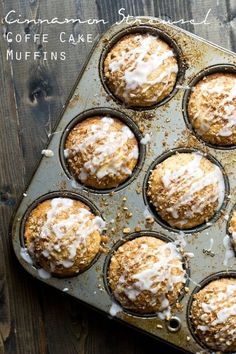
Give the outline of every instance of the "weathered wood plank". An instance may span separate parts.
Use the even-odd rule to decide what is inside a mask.
[[[1,261],[0,266],[0,353],[3,354],[5,351],[4,347],[4,343],[7,339],[9,336],[11,328],[10,310],[9,303],[9,296],[7,283],[6,278],[6,274],[5,263]],[[0,240],[0,254],[4,255],[2,242]]]
[[[96,26],[82,25],[80,26],[71,24],[60,26],[41,24],[21,25],[17,24],[7,25],[7,30],[15,33],[19,33],[23,36],[26,33],[32,35],[40,33],[41,37],[35,44],[32,39],[26,43],[16,43],[15,41],[9,44],[9,48],[13,49],[15,53],[25,51],[33,52],[38,51],[41,53],[41,57],[35,60],[31,57],[26,61],[22,59],[20,62],[15,60],[12,63],[12,70],[14,81],[17,109],[19,113],[19,120],[23,154],[26,162],[26,176],[28,180],[39,158],[42,149],[48,141],[48,135],[52,131],[59,113],[73,85],[90,48],[92,43],[76,45],[60,42],[59,33],[63,30],[68,38],[70,34],[86,33],[91,32],[95,38],[97,31]],[[79,2],[68,0],[66,6],[66,12],[62,6],[58,6],[58,1],[36,1],[14,1],[14,8],[17,14],[21,14],[23,18],[32,19],[43,18],[41,19],[57,17],[62,18],[68,17],[74,18],[78,16],[86,19],[89,14],[88,8],[85,6],[82,8]],[[66,52],[66,76],[65,73],[65,61],[62,60],[52,61],[48,55],[48,60],[44,60],[44,52],[58,52],[58,58],[61,51]],[[12,9],[12,1],[5,2],[4,12],[6,13]],[[42,42],[42,34],[48,34],[48,43]],[[83,49],[83,55],[81,55],[81,45]]]
[[[5,345],[5,352],[10,353],[18,353],[23,352],[24,347],[27,348],[25,337],[30,334],[34,333],[39,338],[43,337],[40,334],[42,329],[41,320],[41,311],[37,300],[36,291],[27,281],[27,277],[19,274],[11,250],[10,241],[8,237],[8,226],[12,210],[24,187],[25,181],[25,169],[21,141],[19,135],[19,117],[16,105],[11,63],[7,62],[2,54],[0,61],[0,82],[5,84],[1,91],[0,104],[1,127],[0,132],[0,178],[1,182],[0,191],[0,208],[1,224],[0,241],[2,250],[1,255],[0,268],[4,267],[9,291],[9,298],[7,292],[6,285],[3,277],[2,310],[6,316],[7,312],[8,302],[10,303],[11,319],[11,334]],[[35,338],[30,341],[30,348],[31,352],[39,352],[39,341]],[[6,49],[6,43],[1,40],[1,53],[5,53]],[[0,1],[0,14],[4,13],[3,5]],[[24,315],[32,312],[33,311],[36,317]],[[7,332],[2,336],[6,340]],[[24,331],[20,331],[21,327]]]
[[[206,0],[203,2],[199,0],[194,0],[196,1],[191,2],[191,6],[193,15],[196,20],[201,21],[206,15],[209,10],[211,10],[208,19],[209,25],[203,25],[195,26],[194,29],[195,34],[196,34],[228,49],[231,49],[230,29],[228,21],[228,14],[227,1],[223,0],[213,2],[212,0]]]
[[[226,3],[227,7],[227,20],[226,24],[229,28],[230,33],[231,49],[232,50],[235,52],[236,52],[236,2],[233,0],[231,0]]]

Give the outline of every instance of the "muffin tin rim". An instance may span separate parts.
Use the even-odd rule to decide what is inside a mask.
[[[105,221],[102,214],[97,206],[88,198],[78,193],[66,190],[61,191],[53,191],[42,195],[33,201],[27,208],[21,218],[19,230],[20,230],[19,241],[20,239],[20,244],[22,248],[26,249],[28,254],[28,249],[25,243],[24,237],[25,225],[29,216],[34,209],[41,203],[47,200],[50,200],[56,198],[68,198],[73,200],[77,200],[86,205],[89,209],[93,215],[101,217]],[[51,277],[58,279],[56,280],[65,279],[69,279],[78,277],[81,274],[85,272],[96,263],[103,252],[99,251],[95,256],[89,265],[80,271],[76,274],[69,276],[64,277],[58,276],[50,272]],[[32,268],[36,269],[44,268],[37,264],[34,259],[30,256],[32,258],[33,264],[27,264]],[[101,236],[105,234],[105,232],[101,230],[100,234]]]
[[[124,308],[115,297],[109,285],[108,278],[108,272],[111,259],[115,251],[124,244],[129,241],[131,241],[137,238],[144,237],[154,237],[163,241],[167,243],[170,242],[174,242],[173,238],[169,236],[157,231],[142,230],[139,232],[132,232],[116,241],[109,250],[109,253],[106,255],[103,266],[103,281],[104,287],[106,291],[112,302],[118,305],[122,308],[122,312],[130,316],[137,318],[142,318],[146,319],[151,318],[158,318],[157,313],[146,313],[148,314],[142,313],[140,314],[137,312]],[[191,272],[191,269],[189,264],[189,260],[183,255],[181,255],[182,262],[184,271],[186,272],[186,281],[183,285],[180,293],[178,297],[176,302],[170,304],[171,308],[176,303],[182,301],[185,295],[184,290],[185,287],[188,286]],[[178,316],[171,315],[171,319]]]
[[[155,220],[160,226],[168,231],[172,232],[177,233],[183,232],[185,235],[200,232],[210,227],[217,222],[221,215],[222,211],[226,209],[228,202],[228,198],[230,194],[230,185],[228,177],[221,163],[212,155],[201,150],[197,148],[180,147],[171,149],[164,152],[155,159],[148,168],[143,181],[143,190],[142,188],[144,202],[149,211],[153,216]],[[151,174],[155,167],[162,162],[171,156],[177,153],[193,153],[195,152],[200,154],[214,164],[219,167],[222,173],[224,181],[225,190],[224,195],[224,199],[220,207],[214,214],[210,220],[195,227],[187,229],[181,229],[175,228],[171,226],[161,218],[157,212],[149,199],[147,195],[148,183]]]
[[[78,184],[79,188],[81,188],[89,193],[97,194],[102,195],[118,192],[128,187],[137,177],[142,169],[143,165],[145,161],[146,153],[146,148],[145,144],[140,143],[143,136],[138,126],[134,121],[129,115],[117,109],[108,107],[96,107],[89,109],[85,110],[73,117],[63,130],[60,140],[59,145],[59,155],[60,163],[64,172],[71,182],[74,181]],[[76,179],[70,171],[64,154],[65,144],[67,138],[69,134],[77,124],[89,118],[96,117],[94,116],[106,117],[108,116],[119,120],[127,126],[128,126],[134,135],[137,141],[139,152],[138,160],[131,174],[124,182],[120,184],[116,187],[107,189],[97,189],[90,187],[86,186],[81,182]]]
[[[162,29],[158,28],[155,24],[135,24],[127,28],[121,30],[113,35],[109,42],[103,48],[100,56],[98,69],[99,73],[100,80],[105,91],[119,106],[136,111],[147,111],[152,110],[161,106],[168,102],[178,93],[179,89],[177,86],[183,83],[185,76],[185,72],[187,68],[187,65],[183,58],[183,53],[182,49],[178,44],[167,32]],[[136,106],[128,105],[116,96],[110,89],[107,83],[104,73],[104,62],[108,53],[114,46],[119,40],[128,35],[137,33],[148,33],[156,35],[156,37],[161,39],[169,45],[174,52],[176,57],[178,68],[176,79],[173,89],[169,95],[162,100],[150,106]]]
[[[204,145],[217,150],[227,151],[227,150],[231,151],[236,149],[236,144],[227,146],[228,145],[215,145],[208,142],[201,137],[195,130],[189,118],[188,111],[188,103],[192,92],[192,88],[194,88],[203,78],[213,74],[222,73],[233,73],[236,77],[236,64],[224,63],[220,63],[222,64],[217,64],[206,67],[200,71],[187,83],[190,88],[187,90],[185,90],[182,101],[182,107],[183,117],[185,124],[187,128],[198,140],[200,142]]]

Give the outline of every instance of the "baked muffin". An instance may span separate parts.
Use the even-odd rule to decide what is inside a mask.
[[[181,290],[186,280],[182,262],[182,258],[174,243],[166,242],[154,237],[142,236],[126,242],[115,252],[111,259],[108,271],[108,279],[110,287],[116,299],[124,308],[140,314],[147,314],[158,313],[159,317],[163,319],[170,316],[170,305],[176,302],[181,292]]]
[[[188,105],[188,113],[189,119],[196,133],[205,141],[214,145],[228,146],[236,144],[236,75],[229,73],[217,73],[206,76],[195,85],[193,93],[191,93]]]
[[[231,235],[232,243],[234,250],[235,252],[236,250],[236,210],[234,210],[231,217],[229,224],[229,234]]]
[[[209,348],[215,351],[228,352],[236,352],[236,279],[232,278],[223,278],[211,282],[202,289],[196,294],[195,293],[190,312],[190,317],[194,331],[201,342]]]
[[[118,119],[109,117],[100,117],[96,116],[84,120],[76,125],[68,135],[65,145],[65,156],[70,171],[75,178],[77,180],[86,186],[98,189],[107,189],[117,187],[131,176],[134,169],[137,163],[139,154],[138,143],[136,138],[130,128]]]
[[[111,49],[104,61],[104,73],[107,84],[111,92],[128,106],[141,106],[139,107],[151,106],[165,99],[172,91],[175,85],[178,71],[177,59],[173,50],[168,44],[158,37],[150,34],[145,34],[137,33],[125,36],[118,41]]]
[[[199,153],[192,152],[188,153],[177,153],[172,155],[157,165],[151,173],[148,183],[147,196],[162,219],[172,227],[180,229],[188,229],[202,224],[210,220],[221,206],[223,202],[225,188],[223,175],[219,167],[203,156]]]
[[[28,218],[25,225],[24,235],[26,247],[30,255],[36,264],[48,272],[60,277],[73,276],[89,266],[99,251],[101,239],[101,231],[104,226],[104,221],[99,217],[94,215],[85,204],[79,201],[68,198],[54,198],[42,202],[33,209]]]

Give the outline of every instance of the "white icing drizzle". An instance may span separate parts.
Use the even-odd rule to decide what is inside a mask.
[[[67,159],[79,153],[83,156],[86,156],[86,161],[80,170],[79,179],[83,182],[87,179],[89,175],[95,176],[99,179],[109,175],[117,175],[124,174],[131,175],[132,171],[126,167],[127,160],[138,159],[139,153],[137,145],[135,144],[132,151],[128,153],[128,140],[134,138],[134,135],[128,126],[123,126],[120,131],[112,131],[111,127],[115,121],[109,117],[105,117],[101,119],[99,124],[91,124],[88,129],[87,136],[79,140],[73,149],[64,149],[64,155]],[[123,156],[126,152],[128,156]],[[92,149],[92,153],[88,152]]]
[[[105,227],[105,222],[98,216],[91,218],[91,212],[83,207],[77,208],[74,213],[69,210],[73,207],[74,201],[68,198],[54,198],[50,200],[51,206],[46,215],[46,220],[41,227],[40,231],[36,237],[31,243],[29,247],[29,251],[32,256],[38,257],[41,255],[50,261],[51,271],[53,271],[56,265],[61,265],[65,268],[69,268],[73,266],[77,254],[77,250],[80,249],[80,252],[85,252],[85,248],[80,245],[85,244],[88,236],[97,230],[100,231]],[[66,250],[67,257],[56,261],[52,254],[56,252],[60,253],[62,250]],[[42,251],[37,250],[38,253],[34,253],[35,245],[38,241],[43,243]]]
[[[70,150],[68,149],[64,149],[64,156],[66,160],[70,155]]]
[[[176,241],[173,243],[175,243],[177,247],[182,247],[180,248],[184,249],[186,245],[187,244],[185,239],[185,235],[183,231],[181,231],[177,233],[176,236]]]
[[[157,40],[157,37],[150,35],[144,37],[141,35],[136,35],[134,38],[138,45],[133,48],[129,47],[127,51],[122,51],[119,55],[119,57],[112,60],[109,66],[110,71],[112,72],[120,70],[121,66],[125,65],[126,69],[124,73],[124,77],[126,84],[125,90],[127,97],[130,90],[134,90],[138,87],[146,83],[150,85],[154,85],[158,83],[163,82],[168,83],[169,78],[172,73],[178,73],[178,64],[172,64],[167,68],[160,73],[155,79],[151,80],[150,78],[151,74],[157,71],[163,64],[165,60],[171,57],[175,56],[173,50],[167,50],[164,52],[162,52],[162,47],[159,45],[156,47],[154,53],[150,54],[151,47],[153,43]],[[164,88],[163,88],[153,100],[156,100],[162,93]]]
[[[79,184],[76,180],[72,179],[71,178],[71,183],[70,183],[72,188],[77,189],[83,189],[83,186]]]
[[[122,307],[116,303],[114,302],[113,301],[109,311],[110,315],[114,317],[115,315],[116,317],[117,313],[122,312]]]
[[[149,142],[151,141],[151,137],[149,133],[145,134],[145,135],[140,141],[141,144],[145,145]]]
[[[48,157],[53,157],[54,156],[54,152],[52,150],[46,149],[47,150],[42,150],[41,152],[42,156],[43,154],[44,156],[50,158]]]
[[[193,90],[193,87],[191,87],[188,85],[182,85],[178,84],[177,83],[176,88],[186,90]]]
[[[192,278],[188,276],[187,279],[191,282],[196,286],[200,287],[201,285],[192,279]]]
[[[220,323],[224,323],[230,316],[235,315],[236,315],[236,304],[233,304],[232,306],[221,309],[217,314],[217,319],[212,322],[212,325],[216,325]]]
[[[210,327],[202,325],[198,325],[197,328],[198,329],[199,329],[204,332],[205,332],[210,329],[208,328]]]
[[[236,329],[235,325],[236,311],[236,285],[234,281],[228,281],[225,278],[220,285],[220,282],[217,287],[211,287],[203,293],[201,297],[197,298],[197,304],[200,308],[195,315],[195,319],[197,320],[198,324],[196,328],[198,332],[202,332],[201,337],[206,338],[207,345],[211,347],[217,347],[220,352],[228,351],[230,345],[236,341]],[[227,283],[223,282],[227,281]]]
[[[178,192],[181,192],[175,204],[166,210],[171,213],[173,218],[178,219],[179,215],[178,211],[181,206],[189,204],[189,208],[185,214],[186,219],[181,221],[183,224],[187,223],[189,219],[193,218],[197,214],[201,213],[208,204],[211,203],[218,202],[218,209],[220,208],[223,202],[225,188],[223,176],[220,168],[216,165],[212,164],[213,169],[209,172],[204,172],[200,165],[201,162],[204,157],[199,153],[192,153],[193,158],[185,165],[173,171],[167,169],[162,179],[165,188],[168,188],[167,198],[171,198],[173,194],[177,195]],[[195,198],[196,193],[200,191],[208,185],[216,185],[209,195],[207,195],[203,198]]]
[[[215,326],[219,324],[225,323],[230,316],[236,316],[236,297],[232,295],[234,295],[236,291],[236,285],[232,284],[228,284],[227,286],[222,289],[222,291],[215,291],[213,296],[209,297],[206,303],[202,302],[201,306],[205,314],[209,314],[213,313],[216,314],[216,318],[207,326],[198,326],[198,330],[199,329],[205,332],[212,326]],[[206,317],[210,319],[210,315]],[[204,320],[204,316],[202,319]]]
[[[152,218],[152,215],[149,211],[147,207],[144,209],[143,215],[145,219],[149,219]]]
[[[33,264],[33,261],[28,252],[27,248],[25,248],[21,247],[20,254],[21,258],[25,260],[24,261],[31,265]]]
[[[38,269],[37,270],[39,277],[46,280],[51,278],[51,274],[42,268]]]
[[[212,237],[210,240],[210,247],[206,250],[209,252],[211,252],[214,244],[214,240]]]
[[[201,84],[202,95],[208,99],[210,95],[215,95],[217,99],[220,95],[225,95],[226,97],[220,100],[220,104],[216,107],[215,111],[211,112],[211,105],[205,113],[208,117],[203,120],[201,127],[199,129],[199,134],[203,134],[211,128],[211,124],[219,122],[220,123],[225,122],[224,126],[217,132],[218,136],[226,137],[232,135],[233,129],[236,125],[236,102],[233,101],[236,99],[236,77],[234,83],[229,93],[228,94],[223,84],[219,85],[218,81],[216,80],[211,81],[211,80]],[[201,110],[197,112],[193,118],[195,120],[203,114]]]
[[[161,304],[158,314],[159,318],[163,319],[169,317],[171,313],[170,304],[168,300],[167,295],[174,287],[177,283],[186,283],[186,273],[183,268],[182,263],[182,257],[178,251],[174,242],[169,242],[161,245],[156,249],[152,249],[152,254],[156,257],[157,261],[153,263],[153,260],[144,263],[141,270],[133,275],[132,278],[134,281],[131,285],[127,285],[126,280],[126,273],[122,274],[119,279],[115,293],[124,292],[129,299],[133,301],[144,291],[148,291],[153,294],[153,302],[157,302],[157,293],[158,295],[158,300]],[[143,244],[139,249],[139,256],[141,260],[146,253],[149,246],[147,244]],[[126,272],[129,272],[128,268]]]
[[[233,258],[234,257],[234,253],[230,238],[228,235],[225,235],[224,239],[223,237],[223,244],[226,251],[225,252],[224,263],[223,261],[224,266],[227,266],[228,264],[229,259]]]
[[[227,222],[229,219],[229,214],[225,214],[227,215],[224,215],[224,218]]]
[[[195,256],[193,252],[185,252],[184,255],[189,258],[194,258]]]

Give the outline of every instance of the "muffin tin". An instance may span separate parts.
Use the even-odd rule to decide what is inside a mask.
[[[212,70],[232,70],[236,72],[236,55],[179,28],[162,22],[155,18],[141,17],[139,23],[133,24],[124,23],[115,25],[106,32],[95,46],[60,117],[56,130],[58,134],[53,134],[47,149],[51,150],[50,157],[44,156],[25,193],[14,216],[11,233],[15,253],[20,263],[30,274],[51,286],[65,292],[110,316],[110,310],[114,300],[107,285],[106,270],[114,247],[137,234],[133,234],[137,227],[142,231],[136,235],[158,233],[168,239],[177,240],[179,230],[173,229],[158,219],[150,207],[145,194],[147,178],[154,163],[179,149],[200,151],[221,166],[225,174],[226,187],[225,200],[220,212],[208,223],[194,229],[180,232],[187,244],[185,250],[194,254],[189,263],[190,278],[188,286],[189,290],[180,301],[183,308],[167,321],[162,321],[156,316],[140,316],[123,311],[117,313],[115,318],[152,336],[189,352],[196,353],[204,348],[195,337],[189,322],[189,305],[192,300],[192,293],[197,291],[206,279],[217,276],[229,276],[236,267],[236,260],[233,256],[229,261],[228,265],[224,265],[225,250],[223,240],[227,232],[227,218],[236,202],[235,194],[236,182],[235,174],[236,154],[234,146],[229,149],[210,146],[201,141],[192,130],[186,116],[186,106],[191,86],[199,76]],[[109,252],[100,254],[89,268],[74,278],[61,279],[54,277],[47,279],[41,279],[36,267],[26,262],[21,255],[21,249],[24,245],[23,233],[25,220],[31,208],[44,199],[57,196],[65,196],[80,199],[88,205],[92,211],[101,215],[107,223],[108,247]],[[175,88],[168,98],[154,106],[147,108],[126,107],[111,94],[103,77],[102,66],[105,54],[118,39],[127,34],[146,31],[156,33],[171,44],[177,54],[180,70]],[[92,190],[74,181],[69,174],[63,152],[63,145],[69,130],[80,120],[97,114],[112,115],[124,121],[133,131],[139,141],[140,153],[138,164],[132,176],[118,188],[111,190]],[[152,139],[145,145],[141,144],[140,139],[149,133]],[[153,215],[154,222],[148,223],[146,217],[147,212]],[[130,229],[130,236],[125,233]]]

